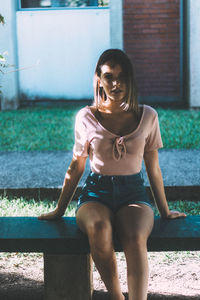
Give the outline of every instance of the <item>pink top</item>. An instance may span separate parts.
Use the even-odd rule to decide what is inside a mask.
[[[154,109],[147,105],[143,105],[143,112],[138,127],[132,132],[127,135],[121,136],[115,134],[109,131],[96,119],[89,106],[82,108],[78,113],[76,117],[75,128],[75,142],[73,152],[75,156],[83,156],[85,157],[89,155],[90,161],[90,167],[93,172],[105,175],[127,175],[139,173],[141,171],[144,152],[151,151],[163,147],[160,131],[157,113]]]

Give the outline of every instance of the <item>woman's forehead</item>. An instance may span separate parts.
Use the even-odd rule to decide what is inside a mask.
[[[116,72],[118,73],[122,72],[122,68],[121,68],[120,64],[116,64],[112,62],[107,62],[101,66],[101,71],[103,74],[112,72]]]

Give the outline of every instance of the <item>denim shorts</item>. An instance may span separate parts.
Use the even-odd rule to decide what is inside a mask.
[[[121,175],[111,176],[103,175],[92,172],[91,171],[84,184],[82,190],[78,199],[78,203],[76,211],[83,205],[90,202],[97,202],[103,204],[109,208],[110,208],[113,213],[115,213],[124,206],[131,204],[145,204],[152,208],[153,207],[153,203],[149,198],[145,189],[143,177],[141,172],[136,174],[130,175]]]

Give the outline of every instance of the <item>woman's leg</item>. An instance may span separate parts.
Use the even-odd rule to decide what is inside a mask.
[[[113,215],[111,211],[105,206],[99,203],[95,202],[89,202],[91,203],[86,203],[80,207],[77,213],[76,219],[79,227],[82,231],[88,235],[92,258],[110,295],[112,300],[123,300],[124,297],[121,291],[117,269],[117,265],[115,253],[113,248],[112,233],[112,227]]]
[[[122,208],[117,212],[116,217],[116,229],[122,244],[123,249],[126,257],[127,265],[127,276],[129,296],[129,300],[146,300],[147,298],[148,281],[149,275],[148,268],[147,245],[147,240],[153,228],[154,216],[152,209],[148,206],[144,204],[133,204]]]

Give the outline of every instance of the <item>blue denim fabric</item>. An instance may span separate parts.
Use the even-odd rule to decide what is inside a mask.
[[[148,205],[152,208],[153,204],[149,198],[145,189],[143,177],[141,172],[136,174],[130,175],[121,175],[109,176],[95,173],[91,171],[83,187],[80,195],[78,199],[77,211],[83,204],[90,202],[98,202],[103,204],[108,207],[115,213],[124,206],[131,204],[136,204],[140,203]]]

